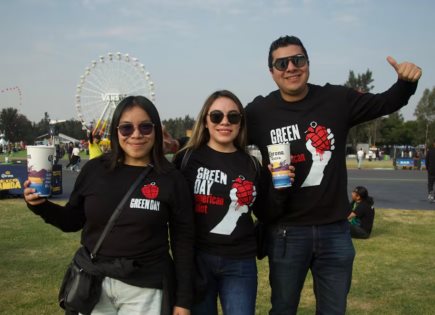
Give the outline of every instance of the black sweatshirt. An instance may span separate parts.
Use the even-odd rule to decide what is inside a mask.
[[[230,153],[217,152],[206,145],[192,151],[182,171],[188,182],[193,198],[195,216],[196,236],[196,247],[201,250],[212,254],[237,259],[256,257],[256,244],[254,234],[254,226],[251,212],[264,222],[269,222],[274,219],[274,214],[265,212],[267,199],[264,197],[267,191],[271,190],[270,194],[276,194],[276,198],[269,200],[275,205],[282,201],[281,193],[286,197],[287,191],[275,191],[272,187],[269,172],[262,168],[245,152],[241,150]],[[174,162],[180,169],[184,154],[178,154]]]
[[[373,205],[373,201],[371,198],[367,200],[361,200],[361,201],[357,203],[353,200],[350,205],[350,209],[356,214],[356,218],[359,222],[359,226],[363,229],[369,234],[371,233],[373,225],[375,214],[375,210]]]
[[[135,260],[139,268],[134,273],[119,280],[129,284],[141,287],[162,288],[162,279],[169,253],[168,222],[170,234],[172,255],[174,259],[177,280],[176,305],[190,309],[192,301],[191,286],[191,272],[193,268],[193,243],[194,231],[191,199],[185,180],[179,171],[174,168],[168,172],[159,174],[153,169],[128,199],[112,230],[107,235],[97,255],[106,258],[126,258]],[[39,206],[27,206],[35,213],[41,216],[46,222],[55,226],[66,232],[72,232],[82,230],[81,243],[89,252],[93,249],[107,222],[114,210],[135,180],[145,168],[123,165],[110,172],[105,165],[104,158],[96,158],[85,164],[77,179],[68,203],[64,207],[48,201]]]
[[[347,194],[347,177],[345,153],[347,136],[350,128],[358,124],[392,113],[407,104],[410,97],[415,91],[418,84],[399,80],[387,91],[379,94],[361,93],[349,88],[327,84],[323,86],[308,84],[309,92],[305,98],[296,102],[286,102],[282,98],[278,89],[265,97],[259,96],[246,106],[249,144],[255,144],[260,148],[264,161],[268,163],[267,145],[278,143],[290,143],[292,162],[296,169],[295,183],[289,190],[285,204],[284,213],[279,220],[282,224],[299,225],[312,225],[333,223],[347,218],[349,202]]]

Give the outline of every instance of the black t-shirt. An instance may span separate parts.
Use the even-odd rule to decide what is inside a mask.
[[[177,277],[177,305],[189,307],[192,299],[190,289],[193,258],[193,247],[194,229],[192,208],[190,194],[185,180],[180,172],[174,168],[163,174],[152,170],[130,196],[111,230],[103,242],[98,255],[107,258],[127,258],[137,260],[139,268],[133,275],[124,277],[120,280],[133,285],[144,287],[161,288],[169,251],[168,232],[169,226],[172,253],[174,258]],[[73,191],[67,204],[63,206],[48,202],[36,207],[28,207],[47,222],[65,231],[78,231],[82,228],[81,242],[88,250],[92,250],[114,210],[144,168],[133,166],[121,165],[110,172],[105,165],[103,156],[91,160],[85,164],[76,181]]]
[[[347,192],[347,176],[345,155],[347,134],[350,128],[360,123],[394,112],[407,103],[410,97],[415,91],[417,84],[399,80],[386,92],[378,94],[360,93],[352,89],[328,84],[324,86],[320,86],[309,84],[309,92],[305,98],[296,102],[287,102],[283,100],[279,91],[275,91],[264,97],[260,96],[254,99],[246,108],[249,143],[257,145],[262,153],[264,162],[268,163],[267,145],[278,143],[290,143],[292,163],[295,167],[295,182],[289,193],[281,216],[279,220],[282,224],[299,225],[309,225],[326,224],[347,219],[349,202]]]
[[[362,200],[364,201],[355,204],[354,200],[351,204],[351,208],[355,212],[356,216],[356,217],[359,222],[360,227],[364,229],[367,233],[371,233],[371,232],[373,225],[375,213],[375,210],[373,204],[367,201]]]
[[[233,258],[243,258],[254,257],[256,253],[256,245],[254,235],[254,228],[252,214],[252,209],[259,190],[257,180],[257,170],[251,157],[246,153],[240,150],[232,153],[224,153],[216,151],[204,144],[198,149],[192,151],[182,172],[186,178],[193,198],[195,216],[196,240],[196,245],[198,249],[217,255]],[[180,168],[183,155],[178,155],[174,162]]]

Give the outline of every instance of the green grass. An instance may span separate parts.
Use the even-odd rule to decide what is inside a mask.
[[[371,238],[366,240],[353,240],[357,255],[354,262],[352,286],[348,299],[348,309],[347,314],[434,314],[435,304],[435,211],[377,209],[374,226]],[[268,314],[270,292],[267,281],[267,259],[259,263],[260,277],[260,284],[257,299],[257,314]],[[315,314],[315,301],[312,289],[312,279],[309,273],[304,287],[298,314]]]
[[[352,288],[348,300],[348,314],[434,314],[435,304],[435,211],[401,210],[382,209],[377,210],[372,238],[365,240],[354,240],[356,251]],[[28,210],[21,199],[5,199],[0,201],[1,206],[0,227],[0,314],[45,314],[50,315],[63,314],[57,304],[57,293],[64,271],[73,254],[79,245],[79,233],[66,234],[47,224]],[[257,304],[257,314],[267,314],[270,306],[270,291],[268,283],[268,274],[267,259],[258,262],[259,270],[259,286]],[[312,278],[308,275],[302,295],[298,314],[315,314],[315,303],[312,291]]]
[[[0,314],[45,314],[49,315],[58,314],[63,314],[56,303],[57,294],[65,269],[73,254],[79,245],[79,233],[66,234],[44,223],[42,219],[30,212],[25,205],[23,200],[17,199],[0,200],[1,207],[0,228]]]
[[[362,167],[364,169],[385,168],[393,168],[393,160],[380,160],[382,161],[377,160],[367,161],[369,160],[364,160]],[[357,162],[355,158],[348,158],[346,161],[347,168],[352,169],[358,168],[357,167]]]
[[[20,151],[9,153],[11,154],[1,153],[0,156],[0,163],[3,163],[5,160],[6,155],[9,159],[9,161],[20,160],[26,160],[27,156],[27,151],[25,150],[20,150]],[[88,159],[89,157],[85,150],[81,150],[83,151],[80,151],[80,155],[81,159]],[[68,160],[68,156],[66,153],[62,158],[62,160]]]

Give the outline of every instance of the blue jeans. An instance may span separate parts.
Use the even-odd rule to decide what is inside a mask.
[[[352,269],[355,252],[350,234],[349,222],[345,220],[331,224],[308,226],[272,226],[269,232],[270,240],[268,249],[269,255],[269,266],[270,270],[269,277],[272,293],[271,299],[272,307],[268,315],[283,315],[296,314],[300,298],[300,294],[303,287],[308,270],[310,269],[313,277],[313,287],[316,300],[316,314],[345,314],[347,296],[350,289],[352,274]]]
[[[199,252],[200,257],[206,268],[208,283],[208,290],[204,299],[199,303],[192,307],[192,315],[217,315],[217,298],[219,297],[224,315],[255,315],[255,308],[257,288],[257,269],[255,257],[246,259],[231,259],[220,256],[211,255],[203,252]]]

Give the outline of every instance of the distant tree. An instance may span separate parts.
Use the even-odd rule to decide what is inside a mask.
[[[11,108],[6,108],[1,110],[0,117],[0,132],[4,132],[7,139],[10,139],[11,136],[15,128],[16,128],[15,124],[18,116],[18,110],[10,107]]]
[[[15,142],[24,141],[27,143],[32,140],[33,134],[33,130],[32,123],[28,120],[26,116],[20,114],[16,108],[6,108],[1,110],[0,115],[0,131],[5,133],[5,138],[11,142]]]
[[[423,135],[416,132],[418,129],[418,122],[414,120],[412,121],[408,121],[404,122],[401,141],[400,143],[405,144],[409,144],[413,146],[417,146],[417,145],[422,143],[421,139]]]
[[[17,126],[16,138],[15,142],[22,141],[27,144],[31,144],[33,141],[35,137],[34,129],[33,125],[31,121],[27,119],[27,117],[21,114],[18,114],[17,121]]]
[[[370,84],[374,81],[372,77],[372,73],[369,69],[365,72],[367,73],[359,74],[355,77],[355,73],[351,70],[350,69],[348,81],[344,84],[346,86],[354,89],[363,93],[366,93],[372,90],[374,86]]]
[[[35,124],[35,138],[42,135],[48,134],[50,129],[49,127],[50,117],[48,113],[46,111],[44,114],[44,118],[39,121],[39,122]]]
[[[65,122],[57,124],[59,125],[59,132],[71,137],[81,140],[86,138],[86,131],[83,130],[82,123],[78,120],[70,119]]]
[[[348,140],[347,142],[352,144],[352,147],[355,148],[358,142],[366,142],[370,144],[375,144],[379,135],[379,128],[380,118],[355,126],[349,131]],[[354,71],[350,70],[349,74],[348,81],[344,83],[344,86],[354,89],[362,93],[366,93],[371,91],[375,87],[370,84],[374,81],[372,77],[372,72],[368,69],[365,73],[361,74],[355,75]]]
[[[420,132],[422,135],[422,141],[419,143],[424,143],[428,144],[435,140],[435,87],[433,87],[432,90],[426,89],[424,90],[423,95],[420,100],[416,107],[414,114],[416,116]]]
[[[384,145],[410,144],[402,142],[402,136],[404,128],[404,121],[403,117],[399,112],[395,112],[382,119],[381,122],[382,137],[379,142]]]
[[[183,118],[179,118],[164,120],[162,122],[168,132],[175,138],[181,138],[185,136],[186,136],[186,130],[191,129],[192,129],[195,121],[194,119],[187,115]]]

